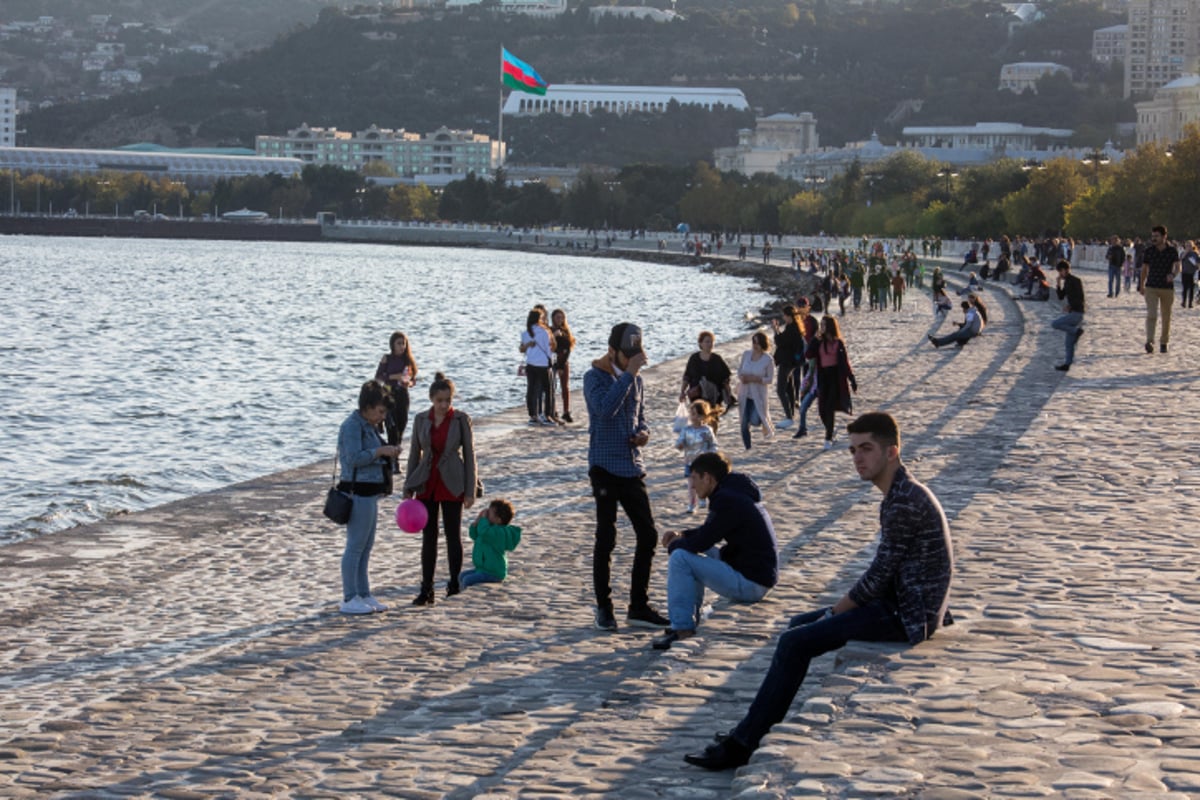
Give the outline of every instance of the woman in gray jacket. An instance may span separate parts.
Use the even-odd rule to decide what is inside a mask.
[[[437,532],[439,509],[442,515],[449,563],[449,579],[446,592],[447,597],[460,593],[459,575],[463,560],[461,533],[462,512],[473,505],[476,495],[476,463],[471,422],[468,415],[451,407],[455,384],[439,372],[428,389],[432,407],[417,414],[414,420],[403,495],[421,500],[429,514],[422,536],[422,585],[413,605],[431,605],[435,602],[433,580],[437,557]]]

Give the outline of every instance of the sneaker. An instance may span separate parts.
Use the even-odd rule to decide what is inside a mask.
[[[701,499],[698,504],[698,508],[702,510],[706,509],[708,504],[707,505],[707,500]]]
[[[544,426],[548,426],[552,427],[557,426],[555,422],[549,419],[544,415],[542,415],[537,418],[537,424]]]
[[[531,426],[535,426],[539,425],[538,419],[531,417],[528,421],[527,425]]]
[[[806,436],[808,432],[807,432],[806,428],[802,427],[797,430],[797,432],[792,437],[797,439],[802,438]]]
[[[1065,364],[1055,365],[1055,369],[1059,371],[1065,372],[1069,371],[1071,365],[1064,363]]]
[[[1160,346],[1160,353],[1167,353],[1168,351],[1168,347],[1167,343],[1161,343]]]
[[[626,619],[628,625],[635,627],[658,629],[668,629],[670,624],[669,620],[657,612],[654,608],[647,604],[639,608],[629,608]]]
[[[562,416],[562,422],[570,424],[574,422],[570,413],[566,411]]]
[[[344,614],[355,615],[364,615],[374,613],[375,609],[369,605],[360,596],[355,596],[349,600],[342,602],[339,607],[340,612]]]
[[[832,440],[825,440],[824,445],[824,450],[828,451],[832,449],[833,445]]]
[[[795,421],[789,418],[781,421],[775,426],[778,429],[786,429],[791,428]]]
[[[362,602],[369,606],[374,612],[383,612],[388,610],[388,606],[379,601],[372,596],[368,595],[360,598]]]
[[[1145,351],[1148,355],[1153,353],[1153,345],[1150,341],[1145,344]]]
[[[678,630],[668,629],[663,635],[653,640],[652,645],[653,649],[658,650],[667,650],[676,642],[689,638],[695,634],[695,630]]]
[[[595,609],[594,624],[594,629],[613,632],[618,632],[618,626],[615,617],[611,608],[598,607]]]
[[[695,505],[689,504],[686,509],[686,514],[694,514],[696,509]]]

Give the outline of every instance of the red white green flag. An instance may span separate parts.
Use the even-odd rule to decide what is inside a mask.
[[[541,96],[546,95],[548,84],[532,66],[514,56],[502,47],[501,60],[502,83],[511,89]]]

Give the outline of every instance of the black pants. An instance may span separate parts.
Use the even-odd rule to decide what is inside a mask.
[[[1182,305],[1186,307],[1192,307],[1194,299],[1196,280],[1194,275],[1182,274]]]
[[[818,408],[820,416],[825,428],[825,441],[833,440],[835,416],[839,401],[840,390],[838,366],[820,367],[817,378],[818,384]]]
[[[550,416],[553,412],[548,397],[550,390],[550,368],[526,365],[527,390],[526,395],[526,402],[528,414],[531,419],[536,419],[540,416]]]
[[[457,584],[463,561],[463,547],[461,537],[461,526],[463,505],[463,501],[436,501],[422,500],[428,515],[427,522],[422,532],[422,547],[421,551],[422,571],[422,588],[432,588],[437,558],[439,505],[442,513],[449,565],[449,581]]]
[[[389,409],[385,422],[387,441],[389,445],[399,445],[407,426],[410,403],[408,388],[403,387],[392,387],[391,392],[393,403],[393,407]]]
[[[797,382],[794,378],[793,374],[798,368],[788,362],[777,366],[776,381],[776,391],[781,404],[783,416],[788,419],[793,419],[797,406],[796,388]]]
[[[612,611],[611,561],[616,542],[616,521],[618,503],[623,508],[634,529],[636,544],[629,594],[631,608],[639,608],[648,604],[648,588],[653,558],[658,540],[646,487],[642,477],[618,477],[599,467],[591,467],[589,473],[596,505],[597,523],[593,556],[593,579],[597,606]]]

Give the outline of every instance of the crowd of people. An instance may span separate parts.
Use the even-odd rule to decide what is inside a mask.
[[[626,321],[611,327],[605,351],[591,361],[581,380],[588,425],[587,469],[595,515],[592,561],[595,630],[619,631],[612,575],[620,512],[627,517],[635,538],[623,624],[659,631],[651,646],[662,651],[692,637],[705,619],[706,592],[746,605],[762,601],[780,580],[778,541],[762,490],[749,475],[735,470],[718,437],[724,415],[737,410],[742,447],[752,450],[756,428],[763,441],[797,424],[794,439],[807,436],[807,411],[816,402],[826,451],[832,449],[838,433],[837,414],[851,415],[858,383],[841,329],[848,299],[857,311],[865,289],[871,311],[900,311],[908,288],[925,286],[925,269],[909,246],[891,253],[865,244],[858,253],[823,253],[818,261],[793,252],[793,263],[825,272],[815,291],[787,302],[769,328],[752,333],[749,348],[729,362],[714,350],[713,332],[701,331],[681,376],[674,446],[682,453],[688,515],[705,511],[699,525],[660,532],[647,488],[644,452],[652,433],[645,413],[645,352],[642,328]],[[771,726],[784,718],[813,658],[856,639],[917,644],[951,621],[947,608],[953,565],[948,524],[936,497],[909,474],[901,459],[900,426],[890,414],[869,411],[845,427],[855,471],[882,492],[880,542],[872,563],[838,603],[790,618],[756,697],[739,723],[686,761],[711,770],[745,764]],[[522,541],[511,502],[494,498],[469,525],[473,569],[463,570],[462,515],[483,495],[470,416],[454,407],[455,384],[439,372],[428,386],[429,407],[414,415],[400,492],[425,508],[418,607],[432,605],[440,539],[445,539],[448,598],[475,584],[501,582],[508,576],[508,556]],[[397,331],[338,434],[339,488],[353,499],[341,565],[344,614],[369,614],[387,609],[372,593],[368,573],[380,497],[389,494],[399,469],[417,366],[409,338]],[[963,319],[950,334],[928,337],[935,348],[965,345],[984,331],[988,323],[987,286],[1011,271],[1016,295],[1058,297],[1063,311],[1050,324],[1066,337],[1061,372],[1070,371],[1084,327],[1084,283],[1072,272],[1070,240],[1031,243],[1004,237],[973,247],[966,263],[978,265],[960,290]],[[1191,308],[1200,256],[1190,241],[1181,254],[1159,225],[1136,256],[1114,237],[1108,256],[1110,298],[1130,288],[1129,264],[1147,304],[1145,352],[1168,352],[1175,276],[1184,276],[1182,307]],[[531,308],[519,339],[530,426],[571,425],[570,360],[576,342],[563,309]],[[654,557],[661,545],[667,551],[666,616],[651,603],[649,593]],[[936,324],[954,307],[941,267],[932,269],[930,288]],[[1041,263],[1054,263],[1056,282],[1052,291]],[[942,243],[925,241],[922,253],[937,252]],[[990,266],[994,245],[999,264]]]

